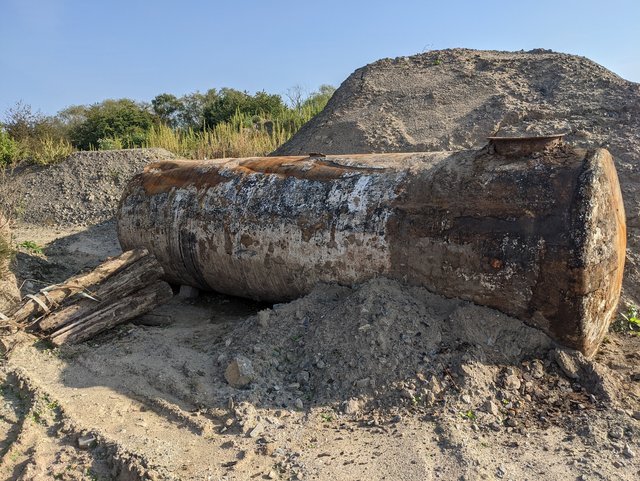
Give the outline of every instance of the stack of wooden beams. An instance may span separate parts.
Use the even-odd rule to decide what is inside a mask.
[[[46,337],[55,345],[72,344],[87,340],[106,330],[140,316],[171,299],[173,295],[171,287],[161,279],[165,273],[156,258],[143,248],[126,252],[118,257],[109,259],[91,272],[75,276],[62,283],[47,287],[36,294],[27,296],[26,300],[9,316],[10,324],[37,332]]]

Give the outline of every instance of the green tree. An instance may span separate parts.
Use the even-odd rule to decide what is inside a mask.
[[[260,116],[268,118],[272,118],[282,113],[286,108],[280,96],[276,94],[269,94],[263,91],[257,92],[253,97],[248,93],[229,88],[222,88],[217,97],[211,102],[206,103],[204,110],[204,118],[206,127],[210,128],[222,122],[227,122],[234,116],[236,112],[253,116]]]
[[[302,104],[302,108],[307,107],[311,108],[318,111],[322,110],[329,100],[333,95],[336,90],[336,88],[330,85],[324,84],[318,88],[318,91],[312,93]]]
[[[205,129],[205,111],[206,107],[213,104],[218,97],[217,89],[210,89],[205,93],[196,92],[185,95],[179,99],[182,105],[178,115],[178,127],[185,130],[190,129],[196,131]]]
[[[118,139],[126,147],[138,147],[144,144],[147,133],[153,124],[153,115],[141,105],[129,99],[121,99],[117,100],[106,100],[98,104],[94,104],[87,109],[84,120],[73,128],[71,135],[73,143],[81,149],[98,148],[101,140]]]
[[[154,113],[158,116],[159,120],[170,127],[175,128],[179,126],[180,118],[180,112],[185,109],[183,102],[174,95],[166,93],[164,93],[155,97],[151,102]]]

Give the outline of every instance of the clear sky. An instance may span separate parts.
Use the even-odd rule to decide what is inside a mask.
[[[226,86],[244,90],[283,93],[296,84],[312,90],[325,82],[337,86],[355,69],[380,58],[410,55],[426,50],[456,47],[505,50],[544,48],[586,56],[630,80],[640,82],[640,0],[473,1],[333,0],[261,0],[212,1],[198,0],[0,0],[0,116],[19,99],[48,115],[70,105],[95,103],[107,98],[130,98],[147,101],[163,91],[178,95]]]

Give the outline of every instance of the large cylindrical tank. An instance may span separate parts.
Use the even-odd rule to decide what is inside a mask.
[[[117,215],[119,236],[123,249],[145,247],[158,257],[170,281],[259,300],[280,301],[295,298],[310,291],[320,281],[352,285],[377,276],[389,277],[451,297],[458,297],[501,310],[538,327],[566,345],[591,355],[604,335],[616,308],[621,286],[626,242],[625,219],[617,176],[610,153],[602,149],[588,151],[569,148],[557,136],[540,139],[494,139],[481,151],[351,155],[249,158],[206,161],[167,161],[151,164],[128,184]]]

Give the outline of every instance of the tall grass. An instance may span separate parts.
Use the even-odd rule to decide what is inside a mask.
[[[233,157],[263,156],[274,150],[285,142],[321,109],[319,105],[296,110],[287,110],[273,120],[265,120],[258,117],[237,112],[229,121],[220,123],[209,129],[201,131],[187,130],[175,130],[163,124],[155,126],[148,132],[144,147],[155,147],[164,148],[183,158],[202,159]]]

